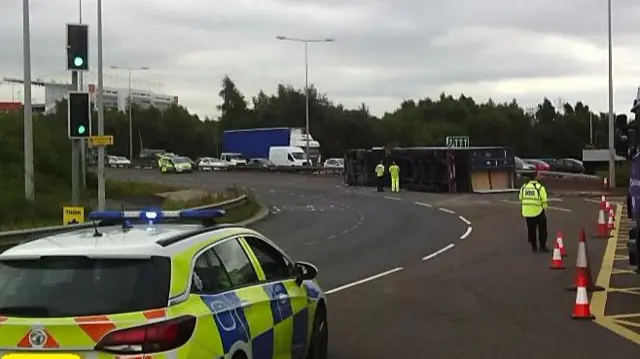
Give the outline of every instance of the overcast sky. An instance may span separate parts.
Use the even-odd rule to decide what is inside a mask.
[[[126,73],[107,69],[111,65],[133,67],[148,66],[150,71],[134,72],[134,86],[179,95],[180,102],[193,112],[215,116],[221,77],[227,73],[248,99],[262,89],[271,94],[279,83],[302,87],[304,83],[304,44],[275,40],[278,35],[303,38],[335,38],[336,42],[311,44],[309,48],[310,81],[333,100],[352,108],[364,101],[376,115],[395,110],[403,99],[438,96],[442,91],[456,95],[463,93],[478,99],[508,100],[515,97],[525,107],[534,106],[544,97],[572,102],[581,100],[596,110],[608,111],[606,0],[446,0],[137,0],[104,0],[103,5],[105,85],[126,87]],[[78,0],[31,0],[32,70],[33,78],[65,80],[65,22],[78,22]],[[640,85],[640,45],[637,28],[640,17],[640,2],[636,0],[613,0],[615,110],[627,113]],[[0,77],[22,77],[22,0],[0,0]],[[83,0],[83,21],[90,24],[91,66],[97,68],[96,31],[96,0]],[[0,84],[0,100],[20,99],[22,87]],[[43,90],[34,90],[35,101],[44,101]],[[96,70],[88,76],[96,79]]]

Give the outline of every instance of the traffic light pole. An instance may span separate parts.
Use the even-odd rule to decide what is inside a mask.
[[[79,177],[80,163],[79,150],[81,146],[78,139],[71,139],[71,158],[72,166],[71,170],[72,180],[72,203],[75,207],[80,204],[80,187],[79,183],[80,175]],[[74,91],[79,91],[78,75],[78,71],[72,71],[72,86]]]

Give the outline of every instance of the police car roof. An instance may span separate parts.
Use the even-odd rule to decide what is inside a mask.
[[[147,258],[151,256],[161,256],[170,257],[177,253],[177,247],[170,245],[161,245],[162,242],[186,236],[190,233],[199,234],[198,229],[205,229],[201,225],[183,224],[156,224],[152,230],[147,230],[147,225],[137,225],[128,230],[123,230],[121,226],[98,227],[98,231],[102,236],[94,237],[95,229],[91,228],[58,234],[24,243],[11,248],[0,254],[0,260],[26,258],[36,258],[42,256],[84,256],[98,258]],[[205,232],[210,236],[214,235],[221,239],[240,233],[254,232],[249,229],[241,227],[214,227]],[[188,241],[185,237],[180,243]]]

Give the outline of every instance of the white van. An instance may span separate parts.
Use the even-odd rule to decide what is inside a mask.
[[[299,147],[289,146],[275,146],[269,148],[269,160],[277,166],[303,166],[308,165],[305,152]]]
[[[240,153],[222,153],[220,157],[221,160],[226,162],[227,163],[232,166],[246,166],[247,162]]]

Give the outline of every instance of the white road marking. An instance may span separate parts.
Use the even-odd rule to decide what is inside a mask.
[[[463,216],[459,216],[459,219],[465,223],[465,224],[470,225],[471,225],[471,222],[464,217]]]
[[[333,239],[337,237],[337,235],[333,234],[335,235],[331,235],[328,237],[326,238],[329,240]]]
[[[332,294],[337,292],[363,284],[374,280],[394,273],[403,270],[403,267],[398,267],[372,276],[338,287],[325,292],[326,295]]]
[[[314,240],[304,243],[304,245],[311,245],[317,243],[317,240]]]
[[[344,230],[340,233],[345,234],[349,233],[350,229],[346,229]]]
[[[472,231],[472,226],[469,226],[465,232],[460,238],[462,240],[466,239],[471,233]]]
[[[599,199],[595,199],[585,198],[584,201],[592,203],[600,204],[600,200]]]
[[[456,245],[452,243],[448,245],[441,249],[422,258],[423,261],[426,261],[431,259],[451,249]]]
[[[400,201],[402,199],[400,198],[388,196],[384,196],[385,199]]]
[[[420,206],[431,208],[434,206],[431,205],[426,203],[414,201],[413,203]]]
[[[438,208],[440,211],[451,214],[455,214],[455,212],[446,208]]]

